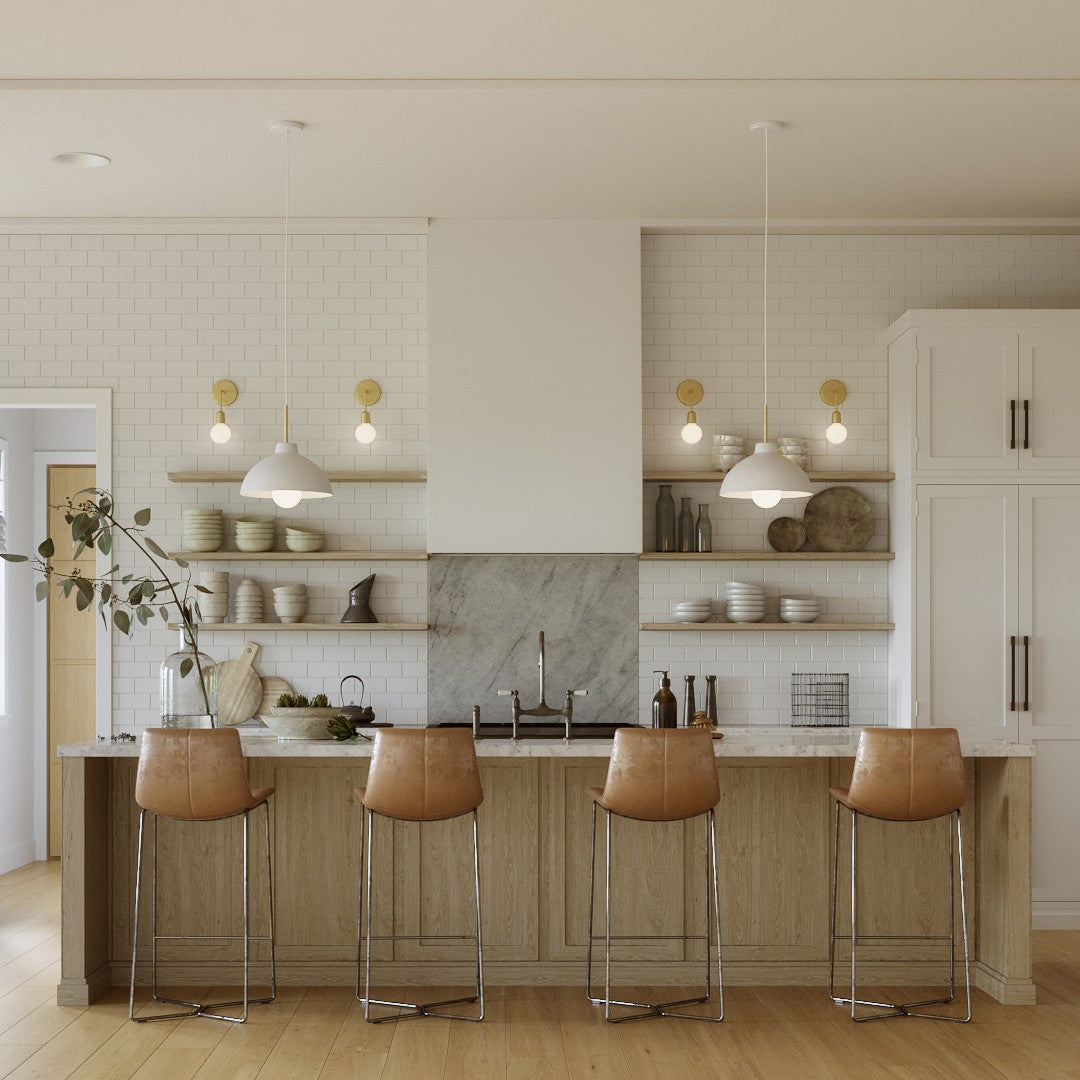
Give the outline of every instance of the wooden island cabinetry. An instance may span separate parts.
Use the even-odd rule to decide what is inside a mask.
[[[733,984],[824,985],[827,975],[831,808],[828,786],[849,781],[856,732],[809,733],[778,729],[730,734],[716,745],[721,787],[718,827],[725,976]],[[490,984],[581,984],[585,952],[591,807],[584,788],[603,783],[611,741],[479,741],[485,797],[480,816],[486,978]],[[365,782],[370,744],[284,743],[263,735],[244,738],[252,782],[277,788],[271,802],[278,975],[283,985],[351,985],[354,976],[359,819],[355,788]],[[86,1003],[128,978],[137,815],[133,795],[138,748],[130,745],[90,744],[64,748],[64,893],[80,900],[64,904],[61,1004]],[[965,744],[971,794],[965,820],[977,984],[1002,1001],[1034,1001],[1030,972],[1030,750],[1001,743]],[[397,934],[467,933],[471,914],[471,864],[462,858],[467,821],[421,824],[376,819],[376,933],[390,931],[392,886]],[[698,933],[705,912],[701,821],[646,825],[619,819],[615,827],[616,931],[638,934]],[[859,919],[876,933],[941,933],[947,916],[947,882],[933,861],[947,859],[946,833],[931,823],[890,829],[887,849],[877,822],[859,827],[866,876]],[[180,827],[160,821],[159,921],[182,932],[225,933],[240,922],[239,833],[236,821]],[[381,948],[378,978],[408,984],[469,980],[469,946],[420,939]],[[655,961],[622,965],[621,982],[686,983],[698,975],[699,942],[666,941],[616,949],[616,957]],[[179,984],[228,982],[218,945],[207,944],[164,955],[163,979]],[[932,977],[925,952],[881,948],[865,968],[874,981],[921,983]],[[264,884],[255,872],[252,885],[253,913],[265,910]],[[262,843],[257,821],[252,842]]]

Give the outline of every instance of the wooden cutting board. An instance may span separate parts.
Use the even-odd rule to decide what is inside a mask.
[[[254,715],[259,707],[263,693],[262,681],[252,666],[260,647],[257,643],[246,642],[238,659],[225,661],[217,666],[218,694],[218,723],[222,726],[236,726]]]
[[[293,686],[283,678],[276,676],[263,676],[261,680],[262,686],[262,697],[256,713],[261,716],[268,713],[271,708],[275,706],[278,698],[282,694],[294,694]]]

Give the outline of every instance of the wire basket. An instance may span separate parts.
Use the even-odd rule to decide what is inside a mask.
[[[828,674],[791,673],[791,726],[828,727],[848,727],[850,723],[849,690],[849,677],[847,673]]]

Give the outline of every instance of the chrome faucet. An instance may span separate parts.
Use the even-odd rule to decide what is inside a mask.
[[[545,676],[545,632],[539,631],[539,679],[540,701],[539,705],[530,709],[522,708],[518,689],[497,691],[498,696],[511,696],[512,724],[512,738],[516,740],[519,736],[520,718],[524,716],[549,717],[559,716],[564,718],[565,726],[564,738],[568,740],[572,738],[573,698],[577,696],[587,696],[588,690],[570,689],[566,691],[565,703],[561,709],[553,708],[546,703]]]

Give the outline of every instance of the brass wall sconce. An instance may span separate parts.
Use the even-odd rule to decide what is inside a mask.
[[[358,442],[365,445],[370,444],[376,439],[377,432],[371,421],[369,406],[377,403],[381,398],[381,388],[377,382],[367,379],[356,384],[354,393],[355,399],[362,407],[361,422],[356,428],[354,434]]]
[[[696,414],[693,407],[701,401],[703,396],[703,388],[700,382],[692,379],[685,379],[677,386],[677,395],[680,402],[688,408],[687,421],[681,430],[681,439],[688,444],[697,444],[702,438],[703,432],[697,421]]]
[[[826,439],[833,444],[839,444],[845,441],[848,434],[847,429],[842,422],[838,406],[845,401],[847,392],[845,384],[838,380],[827,380],[820,388],[820,397],[825,403],[833,408],[831,422],[825,432]]]
[[[209,432],[210,438],[214,443],[223,444],[230,440],[232,432],[226,421],[224,408],[233,404],[238,396],[237,384],[225,378],[214,383],[212,389],[212,394],[218,407],[216,412],[215,421]]]

